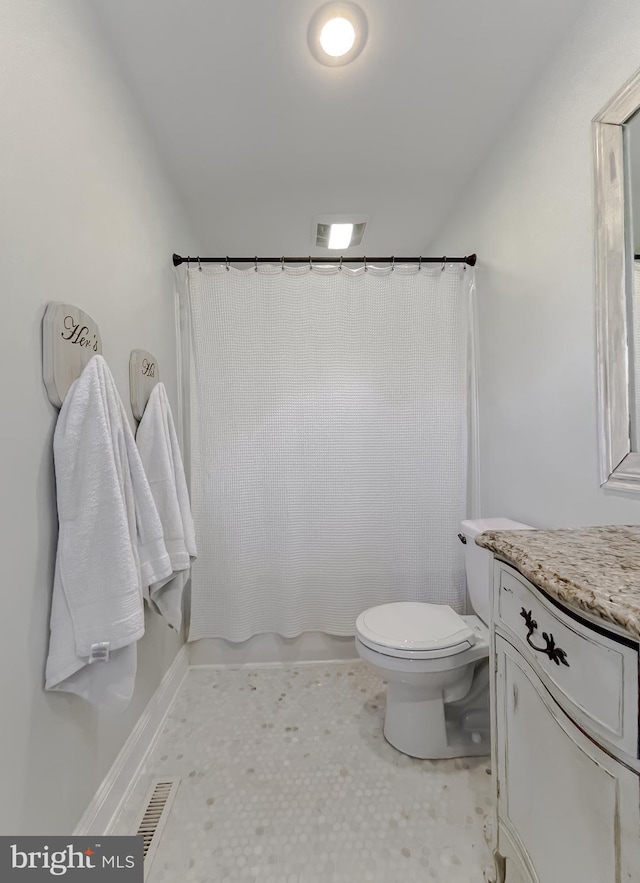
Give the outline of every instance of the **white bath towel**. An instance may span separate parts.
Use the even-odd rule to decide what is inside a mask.
[[[171,577],[152,582],[148,587],[146,596],[174,629],[180,631],[182,620],[182,592],[189,575],[191,563],[196,557],[195,533],[183,463],[166,390],[162,383],[157,383],[151,393],[136,434],[136,441],[162,524],[165,544],[171,560],[172,572]]]
[[[111,374],[103,358],[97,354],[88,364],[65,396],[54,434],[54,451],[59,527],[51,616],[49,653],[46,670],[46,689],[76,693],[92,703],[119,710],[126,706],[133,692],[137,660],[136,643],[144,634],[143,586],[171,574],[171,564],[164,543],[160,521],[124,409]]]

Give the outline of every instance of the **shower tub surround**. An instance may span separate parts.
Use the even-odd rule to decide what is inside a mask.
[[[255,881],[262,883],[428,883],[480,883],[491,856],[484,836],[493,814],[489,762],[486,758],[432,761],[414,760],[394,750],[382,735],[385,684],[360,661],[228,668],[192,668],[180,690],[158,740],[111,834],[135,832],[151,780],[164,776],[179,776],[181,781],[147,879],[149,883],[201,883]]]

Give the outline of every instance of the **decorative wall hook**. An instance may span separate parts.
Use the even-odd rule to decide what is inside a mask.
[[[137,421],[141,419],[153,388],[159,381],[159,370],[156,358],[152,353],[141,349],[136,349],[131,352],[129,365],[130,397],[133,416]]]
[[[60,408],[70,386],[79,377],[88,361],[96,354],[102,354],[102,344],[98,326],[91,316],[77,307],[69,304],[52,302],[47,305],[43,320],[43,380],[51,403]]]

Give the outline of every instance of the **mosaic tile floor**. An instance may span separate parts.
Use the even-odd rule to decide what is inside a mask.
[[[188,673],[158,742],[113,833],[133,833],[152,777],[180,775],[181,783],[147,879],[151,883],[205,883],[255,881],[259,883],[429,883],[480,883],[490,860],[483,829],[491,814],[491,781],[486,758],[421,762],[404,756],[389,745],[381,735],[386,687],[362,662],[233,669],[196,669]]]

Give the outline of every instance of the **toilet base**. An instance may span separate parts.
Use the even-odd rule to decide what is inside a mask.
[[[491,755],[489,696],[489,629],[474,615],[463,617],[477,633],[476,642],[471,648],[459,653],[425,660],[386,655],[373,650],[356,637],[356,649],[360,657],[371,665],[378,675],[388,684],[384,731],[387,742],[403,753],[419,759],[432,759],[474,756]]]
[[[491,753],[489,716],[488,685],[478,683],[467,700],[445,703],[441,694],[437,696],[400,682],[392,682],[388,684],[384,729],[385,739],[395,748],[405,754],[420,759],[435,759],[471,756],[486,756]],[[486,663],[480,665],[474,680],[483,682],[486,675]]]

